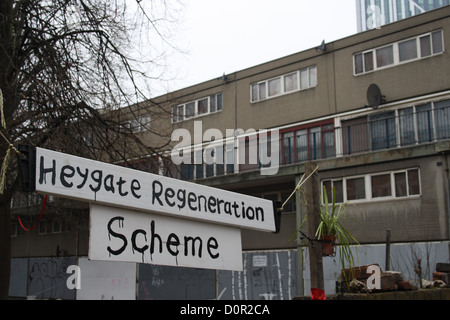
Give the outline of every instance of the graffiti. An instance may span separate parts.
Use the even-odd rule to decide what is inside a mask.
[[[297,263],[296,255],[287,249],[286,251],[268,252],[243,253],[244,271],[238,272],[220,271],[218,275],[218,281],[219,285],[218,290],[220,294],[217,299],[232,300],[291,300],[297,293],[297,276],[295,271]]]
[[[75,264],[75,259],[54,259],[48,258],[50,259],[30,259],[29,282],[28,295],[46,299],[75,299],[74,291],[69,290],[66,285],[67,280],[69,276],[67,273],[68,266]]]

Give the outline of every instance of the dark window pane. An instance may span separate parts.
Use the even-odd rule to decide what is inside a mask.
[[[283,134],[283,139],[282,143],[283,147],[283,158],[282,160],[283,164],[289,164],[294,162],[294,134],[293,132],[290,132]]]
[[[391,196],[391,181],[390,174],[387,174],[383,175],[371,176],[372,184],[372,196],[373,198],[382,197],[386,197]]]
[[[186,119],[193,117],[195,114],[195,102],[191,102],[191,103],[186,104],[186,108],[185,115]]]
[[[365,183],[364,178],[357,178],[353,179],[348,179],[347,182],[347,200],[350,200],[365,199]]]
[[[323,181],[323,186],[325,189],[327,197],[329,202],[331,202],[332,192],[331,193],[332,187],[332,181],[328,180],[329,181]],[[323,197],[323,202],[325,202],[325,197]]]
[[[399,115],[401,145],[403,146],[407,145],[411,145],[415,143],[416,139],[415,138],[415,133],[414,118],[413,109],[412,107],[410,108],[406,108],[399,111]]]
[[[208,113],[208,99],[203,99],[198,101],[198,115],[202,115],[203,114]]]
[[[388,112],[386,113],[378,114],[370,116],[371,126],[371,134],[372,150],[378,150],[388,148],[396,147],[397,145],[396,133],[395,122],[395,112]]]
[[[407,194],[406,179],[406,173],[404,172],[400,172],[402,173],[395,173],[395,185],[396,197],[405,197],[409,194]]]
[[[211,95],[210,98],[210,112],[212,113],[217,111],[216,97],[215,95]]]
[[[365,72],[372,71],[374,69],[373,62],[373,52],[371,51],[364,54],[364,58]]]
[[[220,93],[216,95],[217,109],[217,111],[221,111],[223,108],[223,95]]]
[[[433,54],[435,54],[443,52],[442,32],[440,29],[439,31],[433,32],[432,35],[433,50]]]
[[[338,180],[333,182],[333,185],[335,189],[336,195],[336,203],[341,203],[344,201],[343,196],[343,182],[342,180]]]
[[[409,195],[419,195],[420,193],[419,175],[419,171],[416,169],[412,170],[408,170],[408,181],[409,191]]]
[[[430,36],[428,35],[420,38],[421,55],[422,57],[426,57],[431,55],[431,47]]]
[[[363,65],[363,58],[362,54],[358,54],[354,56],[355,72],[355,74],[359,74],[364,72]]]
[[[433,141],[434,137],[434,133],[432,123],[432,113],[431,104],[424,104],[426,105],[417,106],[416,109],[417,124],[418,136],[419,143],[424,142],[429,142]]]
[[[399,57],[400,61],[405,61],[417,58],[417,42],[415,37],[414,39],[405,41],[400,43],[399,44]]]
[[[393,64],[393,45],[378,49],[376,51],[377,68],[390,65]]]

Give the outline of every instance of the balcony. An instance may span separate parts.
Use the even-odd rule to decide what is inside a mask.
[[[339,117],[319,122],[285,128],[279,131],[279,137],[278,144],[273,142],[267,144],[267,153],[278,152],[280,167],[325,159],[330,159],[379,151],[417,146],[450,139],[450,100],[445,100],[386,111],[376,111],[355,117],[349,118]],[[233,149],[222,150],[221,155],[227,154],[223,162],[215,164],[183,164],[180,171],[181,179],[193,180],[240,173],[257,170],[262,167],[260,157],[261,150],[257,137],[252,147],[252,139],[247,137],[237,139]],[[228,159],[234,159],[234,163],[225,160]],[[256,152],[257,156],[250,156]]]

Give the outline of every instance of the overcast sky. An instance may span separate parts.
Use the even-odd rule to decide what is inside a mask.
[[[179,27],[180,33],[178,42],[174,44],[185,52],[182,56],[176,55],[168,61],[171,68],[177,70],[177,80],[171,81],[169,90],[175,90],[216,78],[220,77],[223,73],[231,73],[320,45],[323,40],[329,42],[355,34],[357,30],[355,0],[220,0],[184,0],[185,5]]]

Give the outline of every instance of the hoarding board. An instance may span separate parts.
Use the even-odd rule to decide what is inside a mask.
[[[271,201],[210,187],[153,174],[61,153],[40,148],[36,148],[35,164],[36,168],[35,177],[35,190],[41,193],[106,205],[162,214],[243,228],[272,232],[276,231],[273,203]]]
[[[242,250],[240,229],[216,224],[212,224],[198,221],[182,219],[157,214],[134,211],[126,209],[95,204],[90,204],[90,226],[89,259],[94,260],[135,262],[140,263],[173,266],[238,271],[242,271]]]

